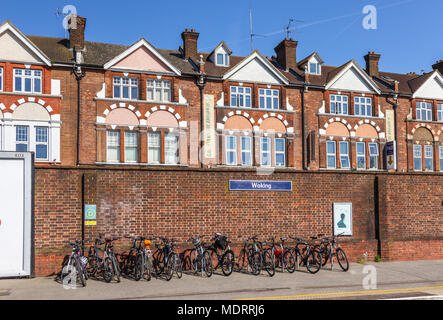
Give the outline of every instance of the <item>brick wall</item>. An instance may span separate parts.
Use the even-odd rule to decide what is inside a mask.
[[[69,249],[63,247],[66,241],[81,238],[82,183],[84,187],[85,204],[97,204],[97,226],[85,226],[85,238],[89,243],[100,233],[112,236],[157,234],[167,237],[173,237],[185,242],[189,237],[202,234],[211,235],[215,232],[227,233],[236,242],[238,236],[262,235],[262,237],[296,235],[300,237],[307,237],[321,233],[332,234],[332,206],[334,202],[353,202],[353,236],[342,240],[351,261],[355,261],[367,252],[371,261],[377,253],[377,236],[380,235],[382,258],[399,260],[407,258],[402,252],[412,252],[425,240],[433,254],[422,254],[416,258],[443,258],[443,225],[438,216],[442,211],[442,199],[438,199],[442,191],[443,177],[425,175],[319,172],[297,172],[281,171],[269,176],[257,176],[255,172],[187,169],[156,170],[140,169],[110,169],[92,167],[83,169],[59,168],[36,168],[35,209],[36,276],[47,275],[57,271],[64,254],[69,253]],[[249,180],[284,180],[293,181],[293,192],[265,192],[229,191],[228,184],[230,179]]]

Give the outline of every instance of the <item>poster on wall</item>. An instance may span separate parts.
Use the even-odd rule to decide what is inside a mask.
[[[333,203],[333,212],[334,234],[336,236],[340,235],[345,236],[352,236],[352,203]]]

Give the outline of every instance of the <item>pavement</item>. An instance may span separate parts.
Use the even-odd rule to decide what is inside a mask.
[[[370,300],[393,299],[418,300],[443,300],[443,260],[428,260],[426,261],[386,262],[359,264],[351,264],[348,272],[344,272],[336,265],[331,271],[329,265],[316,274],[309,274],[304,267],[292,274],[277,272],[273,278],[265,274],[255,276],[245,273],[234,273],[229,277],[225,277],[219,272],[208,278],[186,274],[180,279],[174,277],[170,282],[158,279],[136,281],[124,278],[120,283],[89,279],[85,288],[81,287],[66,289],[55,277],[27,279],[0,279],[0,300],[69,300],[73,299],[92,300],[237,300],[309,300],[313,299],[330,300]]]

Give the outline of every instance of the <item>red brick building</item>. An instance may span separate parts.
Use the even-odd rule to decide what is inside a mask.
[[[387,181],[396,181],[408,195],[407,178],[440,183],[428,194],[435,198],[442,191],[443,149],[443,61],[436,63],[431,72],[420,75],[391,73],[379,70],[380,55],[370,51],[365,57],[366,66],[362,67],[354,59],[339,66],[328,66],[317,52],[302,58],[297,56],[298,41],[285,39],[277,45],[274,57],[265,57],[257,50],[245,57],[234,55],[226,42],[222,42],[209,53],[198,51],[198,32],[186,29],[181,35],[184,44],[175,50],[157,48],[144,38],[129,46],[85,41],[86,19],[77,16],[77,28],[71,30],[69,39],[23,35],[9,20],[0,26],[0,149],[11,151],[34,151],[36,155],[36,255],[48,257],[47,252],[61,247],[60,241],[79,234],[81,227],[82,194],[88,203],[97,203],[99,216],[103,215],[102,225],[86,234],[91,238],[99,231],[125,229],[125,233],[150,231],[185,236],[189,224],[166,230],[160,223],[165,220],[157,215],[171,210],[181,222],[188,221],[183,208],[187,208],[197,217],[200,213],[191,208],[200,205],[209,212],[233,208],[243,200],[245,206],[231,212],[236,227],[252,234],[256,228],[267,234],[280,227],[287,233],[299,226],[301,234],[330,233],[329,213],[332,202],[349,200],[349,193],[364,214],[356,215],[354,247],[371,253],[392,251],[397,241],[380,248],[380,242],[396,239],[391,222],[381,231],[381,216],[388,208],[400,216],[402,210],[386,195],[395,192]],[[269,179],[283,178],[299,182],[307,188],[291,199],[271,194],[258,199],[223,195],[224,188],[213,189],[211,185],[220,179],[257,178],[261,173],[275,172]],[[440,239],[443,235],[441,231],[428,240],[429,228],[407,241],[430,241],[440,246],[433,257],[443,255]],[[396,168],[388,171],[384,145],[396,140]],[[218,225],[227,232],[234,227],[220,217],[208,221],[202,232],[213,232]],[[275,221],[268,230],[265,221],[251,213],[265,206],[264,198],[271,207],[267,209]],[[436,200],[426,213],[427,221],[442,222],[432,214],[442,213],[441,203]],[[242,209],[252,215],[252,225],[243,225],[238,219]],[[178,190],[164,190],[164,184],[172,180],[185,183]],[[121,219],[142,220],[143,231],[135,222],[123,228]],[[141,208],[122,207],[126,197]],[[183,193],[199,199],[196,205],[181,197]],[[48,221],[69,221],[59,230],[54,222],[46,228]],[[298,207],[304,208],[303,223],[296,218]],[[308,202],[321,201],[318,207],[306,208]],[[120,218],[104,218],[115,209]],[[314,219],[311,215],[318,210],[324,213]],[[211,205],[207,206],[199,202],[206,197]],[[378,181],[388,193],[381,195]],[[50,201],[56,195],[65,202]],[[150,217],[143,216],[144,209],[150,211]],[[337,178],[343,185],[333,187]],[[57,191],[70,194],[69,200]],[[427,172],[416,178],[416,172]],[[166,193],[152,189],[154,185]],[[401,232],[403,242],[407,233]]]

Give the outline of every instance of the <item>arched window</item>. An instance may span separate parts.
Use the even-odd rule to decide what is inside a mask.
[[[281,120],[274,117],[269,117],[262,122],[260,126],[260,130],[265,135],[261,137],[260,142],[260,162],[261,166],[286,167],[287,163],[287,149],[286,132],[286,128],[284,124]]]
[[[180,136],[178,130],[179,124],[175,116],[168,111],[160,110],[151,114],[147,120],[148,130],[148,164],[160,164],[175,165],[180,162]]]
[[[105,123],[113,129],[107,129],[106,138],[106,158],[107,162],[113,162],[117,163],[121,162],[130,163],[137,163],[139,160],[139,152],[138,131],[133,130],[139,126],[139,121],[136,115],[130,110],[123,108],[118,108],[113,110],[107,115]]]
[[[414,171],[434,171],[434,139],[431,131],[426,128],[422,127],[416,130],[413,137],[413,167]]]
[[[12,115],[12,125],[8,129],[8,136],[5,142],[7,146],[6,150],[12,150],[22,152],[32,151],[35,152],[35,162],[58,161],[59,155],[60,132],[59,124],[55,127],[51,121],[51,117],[47,110],[42,105],[32,102],[28,102],[20,105],[15,109]]]
[[[374,127],[368,124],[362,124],[356,131],[356,165],[358,170],[375,170],[379,168],[379,145],[377,141],[378,137],[378,133]]]
[[[329,169],[334,169],[338,168],[345,169],[350,169],[350,151],[349,140],[350,134],[348,129],[343,123],[337,122],[333,122],[329,124],[326,130],[326,135],[329,136],[329,140],[326,141],[326,167]]]
[[[227,165],[253,166],[253,148],[252,125],[248,119],[240,115],[236,115],[229,118],[226,122],[224,128],[224,137],[221,145],[224,146],[224,163]]]

